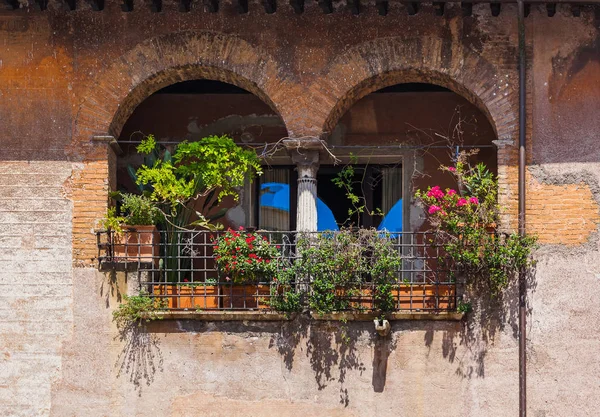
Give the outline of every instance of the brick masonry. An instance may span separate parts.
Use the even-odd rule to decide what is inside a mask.
[[[164,11],[155,15],[142,3],[125,15],[116,3],[107,2],[102,13],[82,8],[69,14],[53,3],[46,13],[29,8],[0,12],[0,189],[0,243],[2,251],[0,330],[0,414],[9,416],[56,415],[166,415],[198,410],[205,403],[209,414],[220,415],[229,404],[233,409],[287,415],[327,410],[327,415],[503,415],[516,413],[517,387],[514,293],[508,293],[496,323],[475,315],[463,324],[396,324],[392,341],[383,347],[372,341],[371,329],[350,324],[356,342],[350,350],[332,339],[337,327],[294,328],[217,324],[161,323],[136,349],[117,338],[109,319],[120,292],[113,281],[89,268],[96,253],[93,227],[106,211],[108,190],[114,183],[114,156],[105,145],[91,141],[93,135],[117,135],[136,105],[155,90],[177,81],[202,77],[229,82],[255,93],[282,117],[290,137],[326,135],[339,117],[357,100],[375,89],[400,82],[433,82],[451,88],[482,109],[501,141],[498,164],[505,229],[515,229],[517,210],[517,123],[516,23],[514,6],[503,6],[501,16],[492,18],[486,5],[474,5],[474,17],[462,18],[460,7],[448,5],[445,17],[437,17],[427,4],[417,16],[408,16],[403,5],[390,3],[390,14],[383,18],[369,8],[357,17],[342,9],[324,16],[315,2],[298,17],[283,3],[273,15],[264,14],[256,3],[248,15],[238,15],[230,3],[213,15],[196,8],[187,14],[177,12],[175,3],[164,2]],[[588,11],[577,20],[561,7],[552,20],[535,7],[527,21],[529,68],[528,227],[543,243],[530,298],[530,412],[534,415],[589,415],[598,410],[597,359],[600,319],[594,294],[598,293],[599,154],[598,137],[600,103],[594,81],[600,79],[600,36]],[[153,380],[135,379],[149,369],[139,364],[150,366]],[[120,375],[114,364],[130,363]]]

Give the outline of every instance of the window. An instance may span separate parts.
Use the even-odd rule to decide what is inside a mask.
[[[402,232],[402,188],[402,169],[400,165],[358,165],[353,167],[354,172],[351,181],[351,191],[360,198],[359,206],[366,205],[368,210],[362,213],[348,213],[354,210],[347,191],[334,183],[343,167],[333,166],[322,166],[317,173],[317,227],[318,231],[329,230],[337,230],[344,226],[356,226],[371,227],[392,232]],[[267,168],[256,184],[256,197],[255,205],[257,218],[256,225],[260,230],[293,230],[295,226],[296,200],[296,174],[293,166]]]

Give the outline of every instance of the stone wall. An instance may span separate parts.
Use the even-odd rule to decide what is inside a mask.
[[[505,5],[499,17],[491,17],[488,5],[475,5],[473,17],[462,17],[459,5],[447,5],[445,16],[438,18],[426,4],[416,16],[408,16],[401,4],[390,3],[390,13],[384,18],[369,6],[358,17],[343,9],[324,16],[317,4],[306,4],[305,14],[297,15],[284,3],[270,16],[254,3],[248,15],[238,15],[228,2],[214,15],[195,8],[188,14],[177,12],[175,3],[167,3],[158,15],[139,3],[130,14],[121,12],[119,3],[107,2],[102,13],[81,8],[69,13],[53,2],[44,13],[31,7],[0,12],[0,188],[0,234],[4,264],[0,277],[3,299],[0,326],[0,414],[10,416],[199,415],[472,415],[513,415],[518,408],[518,362],[516,336],[516,297],[512,289],[496,305],[482,302],[464,322],[397,322],[388,341],[378,340],[367,324],[349,323],[344,331],[337,323],[249,323],[161,322],[119,338],[109,316],[125,286],[125,276],[104,276],[91,267],[95,252],[94,221],[103,215],[108,201],[104,196],[114,182],[114,159],[106,144],[91,140],[93,135],[118,135],[133,109],[151,93],[176,81],[205,77],[232,83],[256,94],[281,116],[290,137],[326,135],[352,103],[376,89],[400,82],[432,82],[452,89],[476,105],[487,117],[501,142],[498,154],[506,227],[515,227],[516,209],[517,72],[515,6]],[[531,416],[590,415],[599,407],[600,389],[597,384],[600,317],[595,299],[600,283],[598,231],[599,179],[600,33],[589,10],[575,19],[564,6],[550,19],[540,5],[527,19],[529,74],[528,225],[541,239],[537,267],[531,280],[528,353],[529,409]],[[350,344],[341,343],[341,331],[349,332]]]

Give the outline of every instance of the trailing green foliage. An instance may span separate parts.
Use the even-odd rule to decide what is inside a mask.
[[[385,312],[394,310],[394,301],[392,293],[402,261],[401,255],[394,246],[389,234],[373,229],[362,229],[354,230],[344,229],[338,232],[325,232],[302,238],[298,243],[298,256],[292,268],[295,275],[306,280],[310,279],[311,291],[308,296],[308,304],[311,310],[321,314],[347,310],[364,310],[370,307],[374,310]]]
[[[141,325],[143,321],[150,321],[163,318],[158,315],[158,311],[167,307],[167,301],[156,298],[149,297],[146,293],[142,292],[140,295],[134,296],[130,296],[124,295],[124,303],[121,303],[115,311],[113,311],[113,320],[120,329],[134,323]]]

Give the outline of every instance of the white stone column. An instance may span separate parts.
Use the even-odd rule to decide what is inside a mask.
[[[317,230],[317,181],[316,177],[319,165],[319,152],[316,150],[295,150],[292,154],[292,161],[296,164],[298,173],[297,202],[297,217],[296,230],[303,232],[311,232]]]

